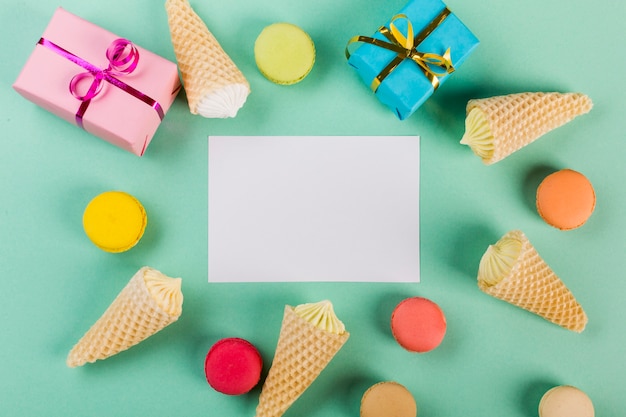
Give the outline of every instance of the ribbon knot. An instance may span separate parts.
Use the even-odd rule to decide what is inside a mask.
[[[136,47],[129,40],[123,39],[115,39],[109,46],[106,51],[106,57],[109,63],[106,69],[94,67],[87,68],[87,71],[75,75],[70,82],[69,87],[71,93],[74,97],[83,102],[91,100],[101,92],[103,85],[103,81],[110,81],[111,77],[130,74],[136,69],[139,61],[139,53]],[[86,93],[82,94],[79,91],[79,84],[87,78],[91,78],[92,82]]]
[[[451,60],[450,48],[447,49],[443,55],[421,52],[416,49],[450,13],[449,9],[445,9],[415,37],[412,22],[405,14],[397,14],[390,20],[389,27],[381,26],[378,31],[389,41],[363,36],[356,36],[350,39],[346,48],[346,56],[349,60],[350,55],[348,47],[352,44],[358,42],[368,43],[394,52],[398,55],[374,78],[370,87],[375,93],[383,80],[395,70],[400,63],[407,59],[415,62],[436,90],[440,83],[439,78],[448,75],[455,70]],[[406,20],[407,26],[406,35],[396,26],[395,22],[400,19]]]

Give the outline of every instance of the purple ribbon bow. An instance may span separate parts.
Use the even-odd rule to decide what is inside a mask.
[[[155,109],[160,119],[164,119],[164,112],[160,104],[153,99],[120,80],[116,76],[128,75],[136,69],[139,61],[139,53],[137,49],[128,39],[115,39],[106,50],[106,55],[109,65],[104,69],[97,67],[50,41],[42,37],[38,43],[78,65],[87,71],[76,75],[70,80],[69,89],[72,95],[82,102],[76,114],[76,122],[78,126],[84,129],[83,120],[84,115],[92,99],[96,97],[102,90],[105,81],[124,91]],[[80,92],[79,84],[87,78],[91,78],[91,83],[84,95]]]

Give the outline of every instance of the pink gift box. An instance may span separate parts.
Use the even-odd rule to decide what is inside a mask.
[[[60,117],[109,142],[140,156],[143,154],[181,87],[177,65],[118,36],[62,9],[58,8],[13,86],[16,91],[29,100]],[[107,55],[107,50],[116,47],[118,53],[111,49]],[[117,62],[121,67],[110,64]]]

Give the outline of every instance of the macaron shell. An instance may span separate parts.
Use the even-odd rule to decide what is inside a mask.
[[[423,353],[434,349],[439,346],[445,335],[447,326],[445,317],[443,312],[437,304],[423,297],[412,297],[404,300],[397,305],[392,314],[391,321],[391,327],[392,333],[397,342],[405,349],[412,352]]]
[[[563,385],[555,387],[546,392],[542,398],[539,405],[539,417],[594,417],[595,413],[593,405],[589,397],[582,391],[572,386]]]
[[[315,49],[313,41],[307,33],[297,26],[289,23],[275,23],[264,28],[255,41],[254,51],[256,64],[260,71],[266,78],[275,83],[285,85],[295,84],[305,78],[311,70],[315,61]]]
[[[262,367],[262,358],[255,346],[243,339],[239,338],[226,338],[217,342],[212,346],[207,355],[205,361],[205,374],[209,385],[219,392],[229,395],[240,395],[248,392],[257,385],[260,379]]]
[[[582,173],[569,169],[564,169],[549,175],[542,181],[537,190],[536,200],[537,210],[539,214],[546,223],[561,230],[570,230],[580,227],[588,220],[595,208],[596,198],[592,184]]]
[[[83,214],[83,228],[88,237],[96,246],[105,251],[115,253],[126,251],[136,245],[143,235],[147,224],[147,216],[144,207],[136,198],[129,194],[121,191],[108,191],[97,196],[88,203]]]
[[[417,406],[414,398],[410,392],[401,384],[389,381],[378,383],[369,388],[364,394],[361,401],[360,410],[360,417],[417,417]]]

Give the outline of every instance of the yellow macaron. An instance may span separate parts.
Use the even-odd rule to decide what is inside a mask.
[[[142,204],[134,197],[126,192],[118,191],[108,191],[98,195],[89,202],[85,209],[83,216],[83,227],[89,239],[99,248],[105,251],[114,253],[125,252],[137,244],[143,235],[147,222],[146,212]]]
[[[315,61],[315,49],[313,41],[307,33],[298,26],[288,23],[274,23],[264,28],[257,38],[254,47],[255,60],[260,72],[268,79],[276,84],[287,85],[294,84],[304,79],[310,73]]]

